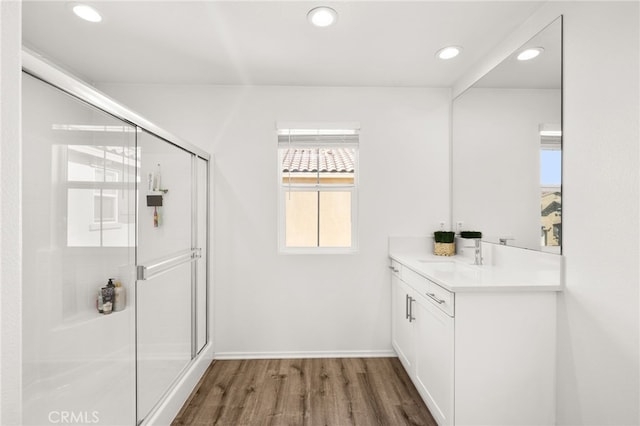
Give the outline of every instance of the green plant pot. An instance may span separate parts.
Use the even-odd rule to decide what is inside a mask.
[[[455,233],[451,231],[435,231],[434,234],[434,242],[439,243],[454,243],[455,239]]]

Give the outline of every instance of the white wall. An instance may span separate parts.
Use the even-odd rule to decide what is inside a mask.
[[[540,145],[539,124],[560,123],[561,117],[560,106],[561,102],[560,91],[552,89],[508,89],[472,88],[456,99],[453,105],[452,179],[453,191],[453,224],[462,221],[464,230],[477,230],[483,232],[483,239],[496,242],[502,237],[514,238],[509,245],[540,250]]]
[[[0,313],[0,424],[7,425],[20,424],[21,402],[21,378],[22,374],[21,357],[21,310],[22,302],[21,285],[21,254],[20,241],[21,237],[20,172],[20,92],[21,4],[16,1],[0,1],[0,173],[0,252],[0,298],[2,302]]]
[[[372,88],[123,86],[102,84],[100,88],[174,133],[214,153],[215,157],[215,308],[215,349],[222,356],[294,353],[390,353],[390,279],[387,270],[387,237],[391,234],[424,235],[438,228],[438,221],[447,219],[449,214],[448,163],[449,89],[398,89]],[[277,250],[277,165],[275,121],[356,121],[361,122],[359,218],[360,252],[353,255],[278,255]]]
[[[639,116],[639,2],[549,2],[481,64],[456,85],[453,93],[458,93],[556,17],[564,13],[564,91],[563,250],[566,260],[565,290],[558,302],[558,370],[557,423],[568,425],[588,424],[607,425],[640,424],[639,273]]]
[[[640,26],[638,2],[614,4],[589,2],[567,9],[565,23],[565,135],[564,142],[565,168],[563,186],[563,249],[567,257],[567,289],[559,305],[559,421],[564,424],[640,424],[639,287],[640,283],[639,218],[639,79]]]

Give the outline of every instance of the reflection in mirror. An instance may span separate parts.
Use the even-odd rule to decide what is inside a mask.
[[[482,231],[484,241],[506,244],[524,248],[560,253],[562,224],[561,215],[561,161],[562,157],[561,128],[562,81],[561,60],[561,18],[558,18],[454,100],[453,107],[452,180],[452,223],[462,223],[460,230]],[[535,47],[539,55],[529,60],[521,60],[517,57],[524,51]]]
[[[541,238],[540,247],[546,251],[560,253],[562,225],[562,217],[561,168],[562,162],[561,131],[559,125],[540,125],[540,173],[541,205]]]

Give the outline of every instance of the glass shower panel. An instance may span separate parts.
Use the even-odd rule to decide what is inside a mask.
[[[145,418],[191,360],[192,350],[192,263],[195,259],[192,244],[192,154],[185,151],[143,130],[138,139],[141,155],[141,182],[139,194],[138,221],[138,263],[137,300],[137,369],[138,421]]]
[[[190,283],[191,279],[191,263],[183,263],[160,274],[138,282],[138,311],[139,315],[137,328],[138,334],[138,420],[144,419],[180,374],[191,359],[191,315],[190,311],[191,299]]]
[[[201,249],[201,258],[197,260],[196,269],[196,335],[197,339],[196,352],[200,352],[207,342],[208,338],[207,309],[208,292],[207,263],[208,254],[207,247],[208,187],[208,161],[198,157],[196,164],[197,170],[197,233],[196,237],[197,247]]]
[[[135,127],[102,112],[27,74],[23,74],[22,92],[23,148],[22,216],[23,225],[23,425],[37,425],[70,422],[87,424],[131,425],[135,420],[135,292],[135,188],[138,169]],[[110,277],[122,283],[126,298],[120,298],[115,312],[107,314],[98,312],[98,293]]]

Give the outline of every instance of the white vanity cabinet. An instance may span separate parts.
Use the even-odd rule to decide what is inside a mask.
[[[441,295],[449,292],[428,281],[409,269],[397,263],[392,263],[392,344],[402,364],[410,376],[433,416],[440,425],[453,425],[454,347],[454,320],[447,311],[453,312],[453,294]],[[436,286],[439,290],[431,287]]]
[[[415,353],[415,348],[414,327],[411,310],[413,307],[413,290],[405,283],[401,279],[402,266],[396,263],[392,262],[391,268],[392,270],[392,345],[405,369],[409,372],[413,372],[413,360]]]
[[[439,306],[435,306],[433,302],[418,295],[415,305],[415,335],[416,341],[414,382],[419,392],[427,404],[432,415],[440,425],[453,425],[454,381],[454,319],[446,314]]]
[[[556,292],[527,288],[482,288],[475,291],[467,286],[463,291],[456,291],[455,287],[447,289],[394,259],[392,279],[392,344],[401,361],[436,421],[441,425],[551,425],[555,423],[555,362]]]

